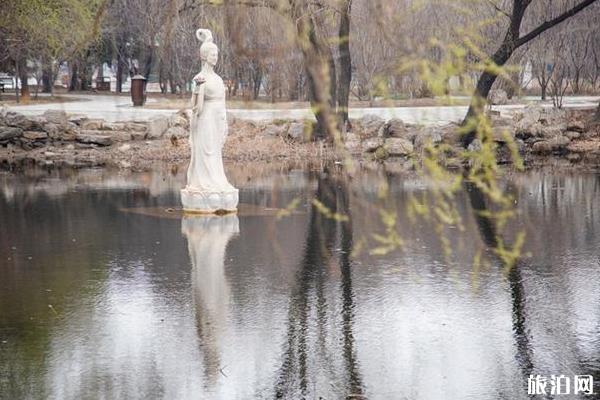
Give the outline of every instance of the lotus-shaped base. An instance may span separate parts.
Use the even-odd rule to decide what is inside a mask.
[[[239,191],[236,189],[229,191],[207,191],[197,190],[187,187],[181,190],[181,201],[185,212],[196,213],[203,213],[207,214],[225,212],[236,212],[239,199]]]

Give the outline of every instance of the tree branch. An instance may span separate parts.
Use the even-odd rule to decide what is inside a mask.
[[[584,0],[579,4],[555,18],[549,21],[543,23],[525,35],[521,37],[517,40],[515,44],[515,48],[519,47],[535,38],[545,31],[555,26],[570,17],[576,14],[581,11],[585,8],[596,2],[596,0]]]
[[[508,13],[508,12],[504,10],[495,3],[494,1],[490,0],[486,0],[488,4],[498,12],[509,18],[512,16]]]

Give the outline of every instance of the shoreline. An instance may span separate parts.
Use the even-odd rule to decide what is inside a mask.
[[[110,167],[140,171],[150,170],[159,165],[186,166],[189,159],[188,133],[189,119],[186,111],[182,110],[169,117],[161,116],[145,121],[111,122],[99,119],[70,117],[63,111],[47,111],[41,116],[27,116],[0,108],[0,164],[4,170],[34,165],[49,168],[87,168]],[[323,141],[310,141],[311,123],[306,121],[281,119],[264,122],[258,122],[230,118],[228,136],[223,149],[224,163],[241,164],[250,162],[299,164],[310,163],[343,163],[350,160],[358,164],[383,163],[390,166],[408,168],[420,160],[426,145],[443,146],[448,156],[445,166],[450,168],[460,166],[462,149],[458,145],[457,123],[434,126],[421,126],[407,123],[397,118],[386,120],[375,115],[366,115],[359,119],[351,119],[351,128],[345,136],[343,149],[337,149]],[[528,170],[559,160],[564,167],[598,168],[600,164],[600,121],[594,120],[594,110],[558,110],[532,106],[516,112],[510,118],[492,110],[489,115],[490,127],[496,146],[498,164],[508,164],[512,162],[505,135],[511,135]],[[476,150],[479,143],[474,143],[469,150]]]

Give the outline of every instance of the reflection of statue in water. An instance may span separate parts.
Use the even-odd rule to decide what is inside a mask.
[[[227,317],[229,310],[230,289],[224,273],[224,262],[226,247],[230,239],[239,232],[239,223],[236,215],[220,216],[187,216],[182,221],[182,233],[186,236],[192,267],[191,280],[192,278],[193,297],[196,313],[198,335],[201,344],[205,362],[205,370],[209,382],[214,384],[222,367],[220,359],[220,349],[219,342],[225,334]]]
[[[222,159],[222,149],[228,132],[225,102],[225,88],[222,78],[216,74],[214,70],[218,57],[218,47],[214,44],[211,32],[205,29],[199,29],[196,33],[197,38],[203,42],[200,48],[202,64],[202,69],[194,78],[195,86],[192,97],[192,114],[190,124],[190,141],[191,159],[187,174],[187,186],[181,190],[181,200],[185,210],[210,213],[220,210],[235,211],[238,203],[238,190],[229,183],[224,171]]]

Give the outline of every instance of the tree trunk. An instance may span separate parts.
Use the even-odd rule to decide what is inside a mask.
[[[252,91],[252,96],[253,100],[257,100],[259,96],[260,92],[261,82],[262,84],[263,74],[262,69],[259,65],[255,71],[252,75],[253,86]]]
[[[309,97],[311,106],[314,111],[317,123],[313,132],[313,137],[318,139],[325,138],[334,141],[337,134],[337,125],[335,117],[335,80],[335,65],[331,51],[327,43],[324,43],[317,35],[313,18],[311,17],[304,17],[299,19],[297,26],[299,38],[301,42],[301,48],[303,53],[309,88]]]
[[[122,89],[124,70],[124,66],[121,58],[120,56],[117,60],[116,84],[116,92],[118,93],[122,93]]]
[[[544,82],[541,86],[541,100],[545,101],[547,97],[547,87],[548,83],[546,82]]]
[[[149,46],[148,47],[145,59],[143,73],[145,78],[147,83],[152,69],[153,59],[153,48]]]
[[[25,71],[25,73],[21,73],[20,79],[21,85],[21,89],[20,93],[21,97],[22,100],[26,101],[30,99],[30,91],[28,83],[28,75]]]
[[[466,148],[475,138],[477,132],[476,119],[484,110],[489,92],[498,75],[497,67],[502,67],[508,60],[516,49],[534,39],[547,30],[557,25],[576,14],[597,1],[598,0],[585,0],[554,18],[544,22],[523,36],[520,35],[520,28],[526,10],[531,3],[531,0],[513,0],[513,7],[507,32],[502,43],[499,48],[489,60],[493,68],[487,68],[482,74],[479,79],[466,116],[462,124],[468,127],[467,133],[461,138],[461,144]]]
[[[82,62],[82,67],[80,76],[81,88],[82,91],[90,90],[91,88],[91,78],[92,72],[91,70],[85,61]]]
[[[19,87],[18,82],[18,78],[20,75],[20,71],[19,64],[18,59],[15,63],[15,86],[14,84],[15,92],[16,104],[20,103]]]
[[[580,94],[581,89],[580,86],[580,77],[581,73],[580,69],[575,69],[573,81],[573,94],[577,94],[576,95]]]
[[[42,74],[42,92],[45,93],[52,93],[53,89],[53,72],[52,65],[51,61],[45,60],[44,61],[44,62]]]
[[[30,99],[30,92],[28,82],[28,73],[26,64],[26,60],[20,60],[19,75],[19,79],[21,82],[21,96],[22,100],[26,101]]]
[[[296,74],[296,78],[290,88],[290,90],[288,94],[288,97],[290,101],[296,101],[302,98],[303,89],[304,87],[304,83],[303,81],[304,75],[300,73]]]
[[[463,125],[472,124],[476,123],[476,118],[483,113],[489,93],[498,76],[496,68],[493,66],[491,68],[484,70],[479,79],[474,93],[472,97],[468,111],[463,121]],[[511,39],[508,34],[504,42],[498,50],[492,57],[492,63],[498,66],[503,66],[513,53],[514,49]],[[477,126],[471,126],[469,130],[461,137],[461,143],[465,149],[475,138],[477,131]]]
[[[171,74],[169,77],[169,85],[171,94],[176,94],[177,92],[177,85],[174,80]]]
[[[71,65],[71,77],[68,91],[75,91],[80,89],[78,73],[78,66],[77,62],[72,62]]]
[[[352,75],[352,63],[350,49],[351,10],[352,0],[347,0],[347,7],[343,8],[340,18],[340,24],[338,36],[339,43],[338,47],[340,56],[340,73],[338,85],[338,114],[343,127],[348,121],[349,98]]]

